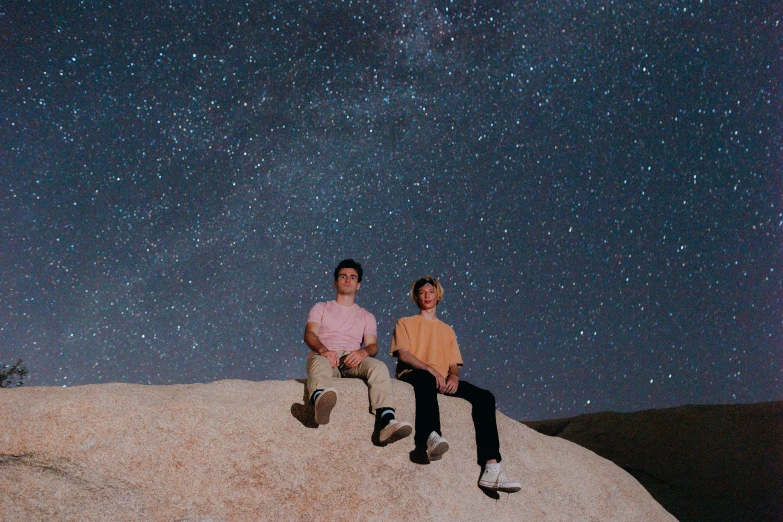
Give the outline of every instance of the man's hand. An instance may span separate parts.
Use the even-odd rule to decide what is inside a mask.
[[[431,366],[421,361],[413,355],[406,349],[398,348],[396,354],[399,360],[417,369],[429,372],[435,378],[437,391],[441,393],[446,393],[447,382],[445,378]],[[455,365],[449,367],[449,375],[456,377],[458,374],[458,367]],[[456,381],[453,386],[455,392],[457,388]]]
[[[436,371],[435,369],[430,366],[426,369],[430,373],[435,377],[437,390],[443,394],[446,386],[446,381],[441,374]]]
[[[326,357],[329,361],[332,367],[335,368],[339,365],[339,357],[337,352],[331,350],[327,350],[318,354],[322,356]]]
[[[449,375],[447,379],[442,393],[447,394],[452,394],[456,393],[459,383],[459,378],[455,375]]]
[[[348,368],[355,368],[369,355],[367,351],[363,348],[355,351],[350,352],[343,360],[344,365]]]

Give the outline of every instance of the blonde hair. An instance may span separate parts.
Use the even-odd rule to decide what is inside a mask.
[[[410,296],[413,302],[419,307],[418,292],[423,286],[430,285],[434,287],[438,304],[442,299],[444,295],[444,290],[438,280],[430,276],[425,276],[413,282],[410,289]]]

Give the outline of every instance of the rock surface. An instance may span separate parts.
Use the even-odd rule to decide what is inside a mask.
[[[612,461],[636,477],[661,504],[681,522],[734,522],[738,521],[783,522],[783,401],[743,405],[686,406],[676,408],[626,413],[607,412],[557,420],[524,422],[539,432],[574,442]]]
[[[162,386],[110,384],[60,388],[30,387],[0,390],[0,513],[4,521],[39,520],[119,521],[384,520],[674,521],[634,478],[610,462],[570,442],[540,434],[498,413],[498,420],[505,473],[524,484],[520,493],[490,496],[477,488],[478,471],[469,405],[458,399],[440,397],[443,429],[452,446],[442,460],[426,465],[411,462],[412,438],[381,448],[372,443],[373,416],[369,414],[366,386],[358,379],[337,381],[339,400],[328,425],[317,427],[312,424],[312,410],[304,400],[304,385],[297,381],[221,381],[210,384]],[[413,393],[410,385],[394,381],[399,417],[413,419]]]

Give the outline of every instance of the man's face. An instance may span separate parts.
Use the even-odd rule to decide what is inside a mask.
[[[436,307],[437,303],[437,293],[435,288],[428,284],[423,286],[418,290],[417,295],[419,308],[422,310],[430,310]]]
[[[347,295],[355,295],[357,291],[360,287],[360,283],[358,281],[358,273],[355,269],[349,268],[342,268],[338,273],[337,279],[335,280],[334,284],[338,294]]]

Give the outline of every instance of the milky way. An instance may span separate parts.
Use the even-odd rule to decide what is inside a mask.
[[[330,271],[345,256],[361,261],[367,270],[358,301],[378,318],[381,358],[393,367],[388,348],[395,319],[417,312],[406,295],[411,281],[427,273],[440,278],[447,292],[439,316],[455,328],[465,362],[464,377],[495,392],[500,410],[517,419],[551,418],[605,410],[627,411],[695,403],[733,403],[783,399],[783,13],[779,2],[512,2],[425,1],[245,3],[165,2],[11,2],[0,10],[0,362],[25,359],[29,385],[59,386],[120,381],[155,384],[302,378],[308,350],[301,340],[307,312],[315,301],[334,298]]]

